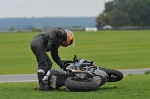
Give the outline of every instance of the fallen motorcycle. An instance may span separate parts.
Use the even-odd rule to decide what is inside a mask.
[[[64,65],[64,66],[63,70],[50,70],[47,74],[43,79],[43,81],[47,80],[47,76],[49,79],[51,87],[55,88],[59,88],[60,87],[65,86],[67,90],[72,91],[94,91],[107,82],[115,82],[119,81],[123,79],[123,75],[121,71],[111,69],[103,68],[96,66],[93,61],[88,60],[83,58],[79,59],[78,59],[76,55],[75,55],[72,61],[63,59],[62,61]]]

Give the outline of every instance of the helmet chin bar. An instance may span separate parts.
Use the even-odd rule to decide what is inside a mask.
[[[66,45],[66,41],[63,41],[61,44],[62,47],[68,47]]]
[[[66,45],[65,41],[61,43],[61,46],[64,47],[74,47],[75,43],[75,38],[71,43],[70,45]]]

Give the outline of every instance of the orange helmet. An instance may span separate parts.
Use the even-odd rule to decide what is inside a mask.
[[[71,31],[66,29],[65,32],[67,33],[67,37],[66,41],[63,42],[62,46],[67,47],[67,46],[72,44],[74,39],[74,35],[72,31],[71,33]]]

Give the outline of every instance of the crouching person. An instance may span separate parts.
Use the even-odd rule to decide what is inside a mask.
[[[43,79],[44,77],[51,68],[52,66],[52,62],[50,58],[48,56],[46,52],[50,52],[53,59],[58,65],[59,66],[61,67],[59,68],[63,68],[63,64],[58,54],[58,48],[61,46],[66,47],[72,44],[74,39],[73,31],[72,33],[71,31],[66,29],[66,30],[59,28],[57,28],[49,31],[47,31],[42,33],[34,37],[31,42],[31,47],[32,51],[34,54],[36,58],[38,64],[37,77],[38,75],[39,88],[37,89],[42,90],[50,90],[51,88],[49,83],[43,83]]]

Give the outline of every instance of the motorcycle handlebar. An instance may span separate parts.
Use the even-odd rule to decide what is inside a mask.
[[[73,61],[74,63],[77,58],[76,55],[74,55]]]

